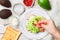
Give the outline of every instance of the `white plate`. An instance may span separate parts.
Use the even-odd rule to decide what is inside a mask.
[[[26,31],[27,18],[28,15],[30,14],[39,15],[40,17],[40,15],[46,18],[46,19],[50,19],[50,18],[47,14],[47,13],[38,9],[33,8],[28,10],[21,16],[20,20],[21,18],[20,23],[20,28],[23,34],[27,37],[31,39],[40,39],[44,37],[49,33],[45,31],[46,32],[41,32],[37,34],[30,33],[27,29]]]

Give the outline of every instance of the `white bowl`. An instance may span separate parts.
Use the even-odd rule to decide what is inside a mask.
[[[19,27],[23,34],[27,37],[31,39],[40,39],[46,36],[48,33],[47,31],[38,33],[36,34],[32,33],[27,30],[26,29],[27,19],[29,14],[32,14],[42,16],[46,18],[46,19],[50,19],[50,18],[47,14],[47,13],[38,9],[33,8],[28,10],[21,16],[20,21],[20,27]]]

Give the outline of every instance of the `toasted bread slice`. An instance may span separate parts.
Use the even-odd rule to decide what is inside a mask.
[[[10,27],[12,26],[7,26],[7,28],[2,38],[2,40],[18,40],[18,39],[21,34],[21,32],[12,28]]]

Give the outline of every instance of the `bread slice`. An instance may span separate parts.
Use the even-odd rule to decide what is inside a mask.
[[[2,40],[18,40],[18,39],[21,34],[21,32],[12,28],[10,27],[12,26],[7,26],[7,28],[2,38]]]

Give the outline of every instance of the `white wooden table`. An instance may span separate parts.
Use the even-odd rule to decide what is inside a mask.
[[[57,26],[60,26],[60,9],[58,4],[60,2],[60,0],[50,0],[53,6],[52,7],[53,7],[53,10],[50,11],[46,11],[46,12],[48,12],[48,13],[50,16],[55,22]],[[23,0],[10,0],[12,4],[12,8],[7,8],[12,10],[12,8],[13,8],[14,4],[16,4],[16,3],[22,3],[23,4],[22,2]],[[27,37],[24,36],[23,34],[21,35],[20,40],[32,40],[27,38]],[[52,40],[52,36],[51,35],[49,35],[44,38],[42,40]],[[45,11],[45,10],[44,10],[37,5],[37,2],[35,2],[34,8],[39,8],[42,9],[42,10]],[[2,8],[2,6],[0,5],[0,10],[5,9],[5,7]],[[0,39],[3,36],[3,34],[0,34]],[[29,8],[26,8],[26,10]],[[56,4],[54,5],[54,4]],[[59,27],[60,28],[60,27]],[[34,40],[35,40],[35,39]]]

